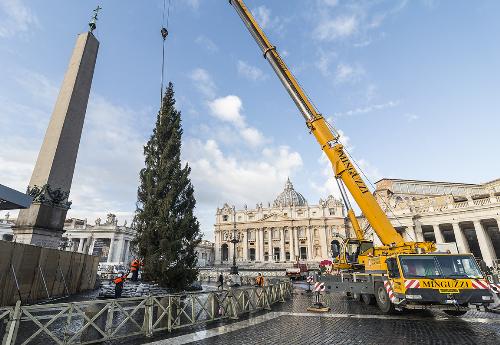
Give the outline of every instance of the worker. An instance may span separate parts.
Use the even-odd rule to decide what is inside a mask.
[[[264,278],[260,272],[256,278],[256,284],[257,286],[261,286],[261,288],[264,284]]]
[[[138,275],[140,268],[142,265],[141,261],[139,259],[135,258],[134,259],[131,263],[130,270],[131,273],[132,271],[132,276],[131,280],[135,282],[138,280]]]
[[[221,288],[222,290],[223,288],[223,283],[224,279],[222,273],[218,276],[218,284],[217,289]]]
[[[113,281],[115,284],[115,298],[120,298],[123,290],[124,283],[126,279],[126,276],[124,272],[120,272],[119,274]]]

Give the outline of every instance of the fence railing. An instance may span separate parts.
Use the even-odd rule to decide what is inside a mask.
[[[170,332],[176,329],[194,326],[224,319],[238,319],[240,315],[266,309],[270,310],[272,305],[290,298],[292,294],[292,284],[288,281],[282,281],[275,284],[262,287],[245,287],[226,290],[129,298],[41,305],[22,306],[19,301],[15,307],[0,308],[0,336],[3,345],[54,344],[61,345],[88,344],[139,335],[150,337],[159,332]]]

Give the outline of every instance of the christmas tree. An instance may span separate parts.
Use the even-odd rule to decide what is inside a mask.
[[[195,249],[201,239],[199,224],[194,214],[195,203],[194,190],[189,178],[190,168],[187,163],[183,168],[180,160],[182,131],[181,124],[181,113],[175,109],[175,103],[173,86],[170,82],[163,99],[162,106],[156,120],[156,126],[149,140],[144,148],[145,166],[140,173],[140,185],[138,189],[138,198],[136,211],[134,219],[134,226],[137,232],[134,244],[144,264],[143,275],[144,280],[157,282],[162,286],[177,291],[187,289],[196,279],[198,272],[196,266],[197,260]]]

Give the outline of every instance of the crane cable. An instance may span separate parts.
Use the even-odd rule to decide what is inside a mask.
[[[358,169],[366,180],[375,191],[377,189],[365,173],[358,163],[343,144],[339,141],[344,147],[343,148],[344,152],[348,155],[353,163]],[[388,212],[390,212],[394,218],[401,227],[404,227],[400,220],[398,216],[396,216],[391,206],[387,203],[381,198],[380,200],[386,207]],[[333,132],[338,134],[338,132],[335,127],[333,127],[325,118],[325,121],[327,125],[330,129]],[[413,241],[413,240],[412,236],[408,233],[407,234],[409,238]],[[363,231],[365,232],[367,231],[369,227],[368,227]]]
[[[169,21],[171,4],[171,0],[168,0],[168,9],[166,7],[166,2],[167,0],[163,0],[162,24],[161,33],[162,39],[162,54],[161,77],[161,86],[160,105],[160,109],[162,108],[163,104],[163,91],[164,85],[165,65],[165,49],[166,39],[169,33],[168,31],[169,25]],[[166,26],[165,28],[165,13],[167,9]]]

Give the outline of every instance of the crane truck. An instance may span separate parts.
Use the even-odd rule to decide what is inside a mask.
[[[333,274],[319,276],[318,280],[325,283],[327,291],[343,291],[357,296],[367,304],[377,303],[382,312],[391,313],[397,309],[440,309],[453,316],[460,316],[467,312],[469,306],[478,305],[488,306],[493,300],[488,283],[471,254],[453,254],[436,252],[436,245],[432,242],[405,241],[401,235],[397,232],[360,175],[340,141],[340,135],[316,109],[260,26],[246,6],[243,0],[228,0],[241,19],[304,118],[308,129],[315,137],[325,155],[330,160],[337,183],[356,237],[332,242],[332,255],[335,259]],[[374,246],[373,242],[366,239],[349,201],[347,189],[383,245]]]

